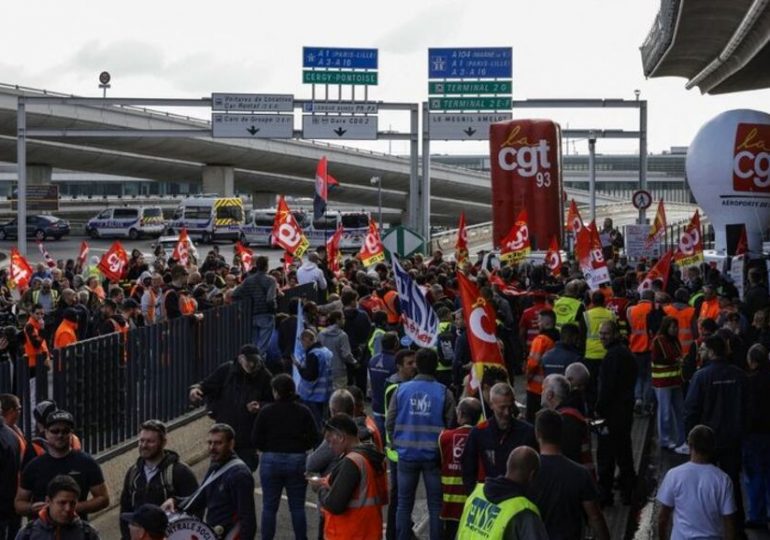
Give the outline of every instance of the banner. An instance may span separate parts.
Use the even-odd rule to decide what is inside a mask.
[[[593,222],[588,226],[578,230],[575,249],[575,256],[579,263],[585,279],[591,290],[598,290],[600,285],[611,281],[609,274],[602,252],[601,242],[594,223]]]
[[[315,189],[313,210],[314,220],[321,219],[325,213],[328,200],[328,191],[330,186],[338,185],[338,181],[328,173],[328,162],[325,155],[319,161],[317,165],[315,180]]]
[[[106,278],[111,281],[116,282],[122,278],[128,264],[128,255],[122,245],[119,241],[115,241],[108,250],[102,257],[98,265],[99,269]]]
[[[531,251],[530,236],[527,221],[527,212],[525,208],[519,214],[511,230],[505,238],[501,241],[500,248],[500,259],[510,264],[524,261]]]
[[[370,218],[369,225],[369,229],[358,255],[364,266],[367,267],[385,260],[384,247],[381,240],[377,224],[374,218]]]
[[[273,224],[272,235],[274,240],[274,244],[279,246],[291,254],[295,257],[300,258],[308,249],[310,244],[290,210],[283,196],[280,196],[276,213]]]
[[[335,232],[326,242],[327,260],[327,267],[336,275],[339,271],[341,267],[340,262],[341,258],[341,253],[339,246],[344,230],[343,225],[339,223]]]
[[[467,233],[464,212],[461,212],[458,227],[458,233],[455,246],[455,259],[457,264],[460,265],[466,261],[469,255],[467,237]]]
[[[50,255],[44,246],[42,241],[38,241],[38,248],[40,252],[47,267],[52,269],[56,267],[56,262]]]
[[[665,291],[670,274],[672,259],[672,251],[668,250],[658,261],[653,268],[649,270],[643,281],[639,284],[638,289],[639,295],[646,290],[651,290],[653,282],[658,279],[661,279],[663,283],[662,290]]]
[[[691,266],[698,265],[704,260],[700,221],[698,209],[696,210],[689,223],[682,233],[673,259],[680,267],[685,268]]]
[[[561,243],[563,220],[563,209],[561,167],[561,138],[559,125],[549,120],[515,120],[490,124],[490,154],[493,220],[493,244],[499,246],[514,224],[514,218],[525,208],[530,217],[529,225],[535,249],[544,249],[553,235]]]
[[[570,202],[567,218],[566,226],[568,231],[575,234],[584,227],[584,225],[578,209],[573,198]]]
[[[20,289],[26,289],[29,284],[33,272],[32,268],[24,256],[20,254],[16,247],[11,247],[9,278],[10,276],[11,285]]]
[[[485,367],[494,365],[505,369],[505,365],[496,335],[496,313],[494,307],[486,302],[480,293],[478,287],[463,274],[458,272],[457,277],[468,342],[470,347],[472,363],[471,378],[471,388],[479,388]]]
[[[544,262],[545,267],[548,269],[552,276],[556,277],[560,276],[562,263],[561,255],[558,243],[555,235],[551,240],[548,250],[545,255]]]
[[[745,283],[745,265],[746,253],[742,254],[737,254],[733,256],[730,262],[730,267],[729,274],[738,292],[740,300],[743,301],[744,297]]]
[[[398,297],[401,310],[401,320],[405,334],[411,338],[418,346],[426,348],[432,347],[436,344],[439,332],[438,327],[438,318],[433,308],[426,298],[424,294],[399,263],[397,257],[391,255],[391,260],[395,282],[397,287]]]
[[[240,241],[237,241],[235,245],[235,254],[239,256],[244,275],[249,272],[253,265],[253,260],[254,256],[252,250],[242,245]]]
[[[77,267],[84,268],[88,255],[89,251],[90,251],[88,243],[84,239],[81,243],[79,254],[77,260]]]
[[[646,245],[648,247],[655,243],[663,234],[664,236],[667,224],[663,199],[661,198],[658,204],[656,215],[652,224],[647,238]]]

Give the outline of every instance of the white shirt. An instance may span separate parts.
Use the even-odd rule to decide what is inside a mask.
[[[671,540],[713,539],[718,540],[724,537],[723,517],[736,512],[732,483],[728,475],[714,465],[689,462],[671,469],[667,472],[658,490],[657,499],[663,505],[674,508]]]
[[[323,271],[314,262],[307,261],[298,269],[296,275],[298,284],[303,285],[309,283],[315,282],[317,290],[325,290],[327,287],[327,283]]]

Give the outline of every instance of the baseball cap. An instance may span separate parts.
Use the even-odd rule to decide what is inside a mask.
[[[335,431],[348,435],[358,435],[358,428],[354,420],[348,415],[344,413],[338,413],[331,417],[324,425],[324,430]]]
[[[131,309],[136,309],[140,308],[140,304],[134,299],[133,298],[129,298],[125,300],[124,300],[122,304],[122,309],[126,310]]]
[[[45,421],[46,429],[57,423],[65,423],[69,425],[74,428],[75,424],[74,418],[71,413],[63,410],[55,410],[47,415]]]
[[[45,400],[37,403],[33,411],[33,415],[35,419],[38,423],[45,423],[46,417],[51,413],[57,410],[57,405],[55,401],[49,400]]]
[[[159,506],[151,504],[143,504],[137,508],[134,512],[120,513],[121,520],[128,523],[137,525],[141,527],[150,534],[156,536],[164,536],[168,525],[168,518],[165,512]]]

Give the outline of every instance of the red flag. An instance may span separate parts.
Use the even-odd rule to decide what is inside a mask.
[[[660,235],[664,233],[667,225],[664,204],[663,199],[661,198],[658,205],[656,214],[646,242],[646,247],[650,246],[657,240]]]
[[[326,206],[328,201],[328,190],[330,186],[338,185],[338,181],[328,173],[328,163],[325,155],[318,161],[315,179],[314,212],[314,219],[320,219],[326,210]]]
[[[293,255],[295,257],[300,258],[306,252],[310,245],[302,230],[290,210],[283,196],[280,196],[276,213],[274,220],[272,234],[274,239],[274,243]]]
[[[237,241],[235,245],[235,253],[239,256],[244,273],[248,273],[253,265],[253,251],[250,249],[242,245],[240,241]]]
[[[20,289],[26,289],[33,273],[33,269],[23,255],[21,255],[15,247],[11,247],[10,268],[10,280],[12,285],[17,287]]]
[[[187,267],[191,264],[190,253],[190,240],[186,228],[182,228],[179,234],[178,241],[172,253],[172,258],[177,261],[183,266]]]
[[[496,314],[494,308],[481,295],[477,286],[473,283],[463,274],[458,271],[457,276],[461,301],[473,366],[471,373],[471,388],[479,388],[485,366],[495,365],[505,368],[504,363],[496,335]]]
[[[746,229],[745,224],[741,230],[741,234],[738,241],[736,248],[735,255],[742,255],[748,253],[748,245]]]
[[[673,260],[682,268],[696,265],[703,261],[703,245],[699,215],[698,210],[696,210],[689,223],[682,233],[678,245],[674,254]]]
[[[88,255],[89,251],[89,244],[85,241],[81,241],[80,251],[77,260],[77,266],[83,268],[86,262]]]
[[[455,248],[455,259],[458,265],[463,263],[468,258],[469,252],[468,253],[467,233],[464,212],[461,212],[458,228],[458,233]]]
[[[602,252],[601,241],[594,222],[592,221],[588,226],[584,227],[577,232],[577,236],[575,248],[575,256],[579,263],[585,278],[591,290],[597,290],[601,284],[611,281],[609,274]]]
[[[500,259],[507,262],[518,262],[524,260],[530,252],[531,248],[529,230],[527,222],[527,213],[526,209],[522,209],[508,234],[501,242],[501,254]]]
[[[567,222],[566,226],[568,231],[572,232],[575,234],[584,227],[584,225],[578,209],[573,198],[570,202],[567,218]]]
[[[341,254],[339,246],[344,230],[343,225],[339,223],[335,232],[326,242],[327,260],[327,265],[331,271],[335,274],[340,270],[340,262]]]
[[[125,250],[119,241],[115,241],[106,253],[102,257],[99,263],[98,267],[104,276],[111,281],[116,282],[122,278],[128,264],[129,258]]]
[[[556,236],[554,235],[551,239],[548,251],[546,252],[544,262],[546,267],[550,271],[551,275],[558,277],[561,271],[562,261],[558,243]]]
[[[658,261],[653,268],[650,269],[645,278],[638,287],[638,291],[640,294],[646,290],[652,289],[652,281],[659,279],[663,280],[663,285],[662,289],[665,290],[670,273],[671,264],[673,256],[672,250],[668,250]]]
[[[376,220],[370,217],[369,225],[369,229],[362,246],[358,254],[359,259],[362,261],[363,265],[367,267],[385,260],[384,247],[381,241],[380,235]]]
[[[38,247],[40,251],[46,265],[50,268],[56,268],[56,262],[50,255],[44,246],[42,241],[38,241]]]
[[[285,251],[282,259],[284,272],[286,276],[290,270],[291,266],[293,263],[294,258],[293,258],[292,254],[287,251]]]

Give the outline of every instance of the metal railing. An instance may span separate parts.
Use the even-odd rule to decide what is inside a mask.
[[[201,380],[223,362],[233,359],[242,345],[252,340],[250,302],[239,302],[203,312],[203,318],[184,317],[130,331],[126,334],[115,333],[79,342],[63,349],[52,350],[51,369],[46,369],[42,355],[37,359],[34,379],[30,378],[31,371],[24,356],[0,364],[0,392],[16,392],[21,399],[23,411],[32,411],[33,401],[30,380],[34,387],[34,400],[54,399],[59,407],[72,413],[76,422],[76,431],[83,443],[83,449],[93,455],[135,437],[141,422],[151,418],[169,421],[186,414],[191,408],[188,398],[189,386]],[[30,414],[23,414],[22,427],[28,436],[34,428]]]
[[[643,69],[645,76],[649,76],[658,64],[674,38],[675,24],[678,16],[681,0],[662,0],[660,10],[644,42],[640,48],[642,57]]]

